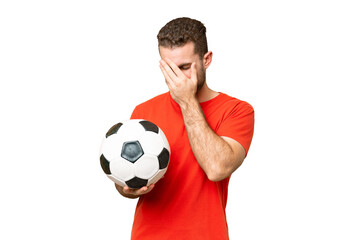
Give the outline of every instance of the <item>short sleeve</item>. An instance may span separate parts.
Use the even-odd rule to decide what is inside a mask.
[[[254,110],[252,106],[246,102],[242,101],[236,105],[224,119],[219,128],[217,132],[217,135],[231,138],[239,142],[245,150],[247,154],[252,140],[254,129]]]
[[[141,111],[139,106],[135,107],[135,108],[132,113],[130,119],[141,119],[144,117],[141,117]]]

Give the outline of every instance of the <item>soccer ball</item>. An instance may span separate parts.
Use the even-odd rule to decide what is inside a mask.
[[[108,177],[117,184],[121,186],[127,186],[136,189],[155,183],[165,174],[169,163],[170,155],[170,147],[163,131],[153,123],[145,120],[134,119],[117,123],[109,129],[104,138],[101,146],[100,159],[100,163],[103,170]]]

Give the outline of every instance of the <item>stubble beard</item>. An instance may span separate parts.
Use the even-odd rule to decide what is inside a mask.
[[[201,68],[198,72],[197,76],[198,82],[197,86],[197,90],[196,94],[198,94],[201,89],[204,85],[206,80],[206,74],[204,66],[201,66]]]

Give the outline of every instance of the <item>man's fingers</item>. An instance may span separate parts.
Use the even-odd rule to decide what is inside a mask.
[[[153,184],[149,185],[151,186],[145,186],[139,189],[134,189],[127,187],[129,186],[124,186],[123,191],[124,193],[137,196],[145,194],[149,192],[153,189],[155,185]]]
[[[130,194],[131,192],[131,190],[128,186],[124,186],[123,188],[123,192],[127,194]]]
[[[165,58],[166,63],[170,66],[171,70],[176,74],[177,77],[185,76],[184,75],[177,65],[174,62],[167,58]]]
[[[192,80],[196,80],[197,82],[197,75],[195,63],[194,61],[191,66],[191,78]]]
[[[176,77],[177,77],[175,73],[172,69],[168,64],[168,63],[163,60],[161,60],[160,62],[160,66],[161,65],[163,69],[167,74],[170,78],[172,80],[176,79]]]
[[[150,184],[152,185],[142,187],[142,188],[136,190],[136,193],[139,195],[145,194],[149,192],[154,188],[155,184]]]
[[[128,194],[138,195],[144,192],[149,188],[146,186],[143,187],[138,189],[130,188],[127,186],[124,187],[124,192]]]
[[[148,188],[149,187],[145,186],[139,189],[136,189],[135,192],[135,194],[140,195],[141,195],[147,192]]]
[[[165,78],[166,82],[166,83],[170,89],[171,87],[172,89],[173,82],[171,78],[168,74],[163,65],[160,63],[160,68]]]
[[[155,184],[151,184],[150,186],[149,184],[148,191],[151,191],[155,186]]]

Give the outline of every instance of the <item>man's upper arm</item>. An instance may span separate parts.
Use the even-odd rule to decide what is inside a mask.
[[[254,111],[251,105],[243,101],[242,104],[240,104],[234,108],[231,114],[226,117],[224,121],[216,132],[219,136],[223,136],[224,139],[229,138],[234,141],[227,141],[235,150],[241,146],[245,151],[245,157],[250,147],[252,139],[254,130]]]
[[[246,156],[246,152],[244,147],[237,141],[233,139],[228,137],[222,136],[222,137],[231,148],[233,153],[232,156],[232,171],[235,171],[242,163]]]

